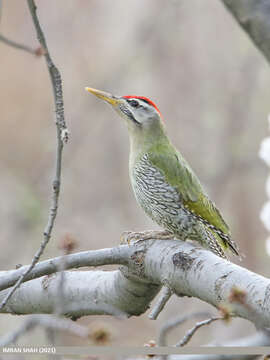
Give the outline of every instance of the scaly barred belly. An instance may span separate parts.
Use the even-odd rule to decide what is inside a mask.
[[[200,240],[198,239],[198,226],[201,226],[196,218],[187,210],[182,202],[180,194],[178,193],[176,189],[166,182],[163,174],[149,162],[147,154],[146,153],[135,166],[131,178],[133,188],[137,201],[144,210],[148,216],[162,227],[171,231],[183,240],[187,238]]]

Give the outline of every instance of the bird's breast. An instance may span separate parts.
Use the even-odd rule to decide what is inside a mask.
[[[172,221],[171,217],[178,217],[183,207],[180,196],[176,189],[167,182],[161,171],[150,162],[147,154],[144,154],[130,169],[130,174],[131,182],[136,199],[139,204],[151,218],[160,224],[165,219],[170,219],[167,221]]]

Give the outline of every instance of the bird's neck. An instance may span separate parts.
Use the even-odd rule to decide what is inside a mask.
[[[155,128],[143,129],[138,129],[137,132],[133,132],[129,134],[130,142],[130,166],[132,167],[144,154],[149,152],[152,149],[156,147],[171,146],[170,140],[167,136],[165,128],[162,124],[161,126]]]

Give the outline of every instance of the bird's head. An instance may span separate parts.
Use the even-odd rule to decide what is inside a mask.
[[[125,95],[127,96],[116,96],[106,92],[87,87],[86,90],[111,105],[114,109],[120,116],[126,120],[131,137],[145,137],[142,135],[147,135],[148,139],[150,134],[153,136],[161,132],[163,135],[164,129],[163,123],[161,120],[161,114],[159,110],[155,104],[149,99],[145,97],[141,96]]]

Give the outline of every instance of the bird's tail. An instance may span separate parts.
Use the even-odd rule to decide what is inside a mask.
[[[230,236],[217,229],[210,228],[208,227],[207,231],[208,231],[210,239],[209,247],[218,255],[224,258],[227,258],[226,254],[225,256],[225,251],[230,250],[234,255],[238,256],[241,261],[243,256],[244,255],[240,254],[238,246]]]
[[[209,249],[217,255],[223,258],[227,259],[227,257],[225,253],[226,248],[223,241],[222,240],[212,229],[206,226],[206,230],[208,235],[208,244]]]

